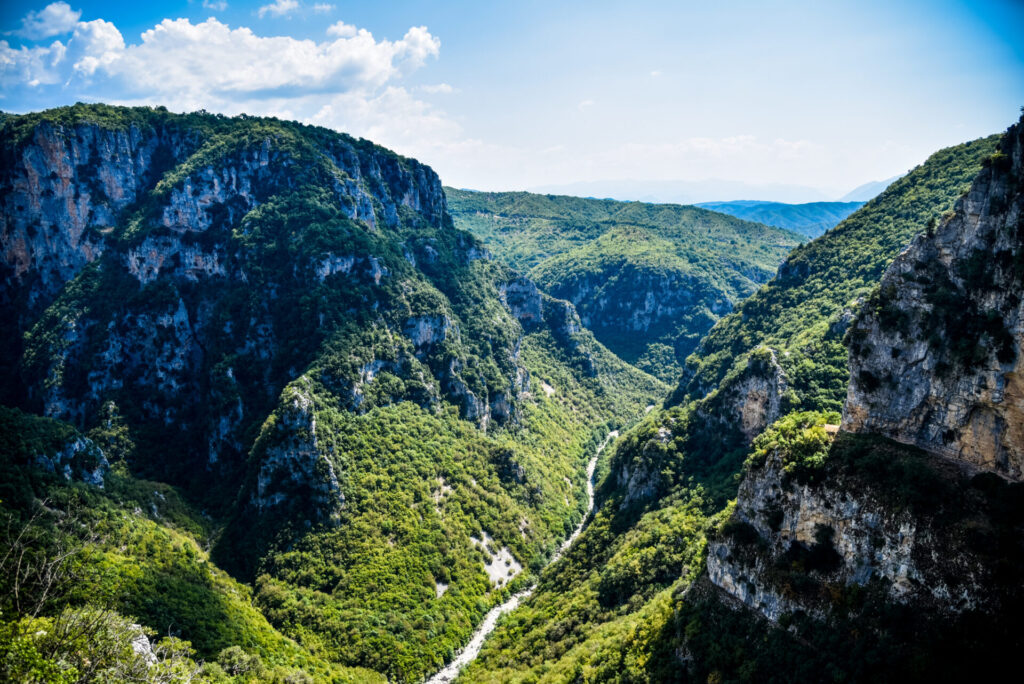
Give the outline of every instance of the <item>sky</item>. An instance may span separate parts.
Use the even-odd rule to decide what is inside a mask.
[[[480,2],[305,0],[153,0],[149,2],[6,2],[0,4],[0,110],[18,113],[78,102],[163,105],[174,111],[205,110],[292,118],[362,136],[431,165],[448,185],[486,190],[511,190],[601,182],[603,186],[717,179],[754,187],[801,186],[816,198],[837,198],[858,185],[904,173],[937,149],[1003,130],[1020,116],[1024,91],[1024,1],[876,0],[821,2],[785,1]]]

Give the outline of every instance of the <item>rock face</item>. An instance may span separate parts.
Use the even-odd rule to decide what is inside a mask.
[[[62,475],[66,480],[77,480],[102,488],[104,484],[104,478],[109,468],[109,463],[102,450],[89,439],[82,437],[76,437],[66,442],[63,447],[52,453],[41,453],[35,456],[35,465],[45,470]]]
[[[29,142],[13,148],[5,146],[4,162],[0,172],[0,251],[8,271],[4,291],[34,276],[33,299],[47,300],[84,267],[104,253],[108,231],[116,225],[121,213],[155,183],[167,158],[183,157],[195,148],[195,142],[168,131],[154,133],[136,125],[111,130],[95,124],[67,127],[43,122],[31,131]]]
[[[0,311],[11,334],[2,344],[4,386],[21,388],[14,401],[40,413],[88,427],[102,402],[115,399],[133,425],[147,424],[157,451],[166,447],[181,462],[173,467],[241,468],[253,431],[278,403],[278,392],[301,375],[326,340],[343,328],[358,352],[322,375],[350,410],[365,411],[377,404],[408,399],[426,406],[446,395],[482,426],[515,419],[515,402],[529,380],[518,359],[518,333],[464,336],[466,326],[446,300],[457,269],[467,269],[488,255],[472,237],[453,228],[439,179],[429,168],[364,141],[288,123],[206,115],[173,115],[161,110],[78,106],[54,115],[45,113],[5,118],[0,133],[0,252],[3,256]],[[541,324],[539,294],[530,281],[513,281],[512,290],[536,296],[532,309],[521,296],[508,307],[530,327]],[[469,350],[480,344],[479,357],[492,356],[504,382],[485,381]],[[492,323],[506,330],[515,325],[511,316]]]
[[[626,438],[619,445],[613,458],[612,469],[616,488],[624,493],[622,506],[653,500],[667,490],[666,473],[680,468],[677,452],[686,450],[689,463],[709,465],[707,453],[718,454],[733,451],[745,451],[756,436],[780,415],[787,386],[785,374],[778,363],[773,350],[762,346],[750,354],[741,370],[731,376],[714,392],[685,409],[676,407],[656,413],[646,428]]]
[[[527,278],[518,278],[501,285],[498,290],[502,302],[525,328],[536,327],[542,323],[542,302],[541,295],[536,285]]]
[[[328,521],[336,518],[345,501],[333,463],[322,454],[318,440],[314,403],[309,391],[309,379],[302,379],[285,390],[274,430],[264,432],[255,448],[258,455],[257,482],[253,498],[256,507],[261,514],[275,508],[301,502],[304,508],[322,516]]]
[[[780,453],[771,454],[764,463],[749,468],[739,490],[735,512],[721,535],[708,545],[708,576],[714,585],[774,622],[799,612],[826,621],[836,609],[837,598],[852,587],[870,588],[885,602],[910,605],[938,614],[997,610],[1007,592],[1006,577],[997,560],[1007,549],[986,546],[974,538],[983,528],[1003,525],[998,508],[986,490],[990,483],[968,482],[955,467],[946,467],[929,454],[898,445],[867,444],[861,436],[841,434],[836,438],[839,450],[887,449],[882,457],[920,464],[935,497],[956,496],[956,503],[909,501],[899,498],[898,484],[879,482],[875,475],[848,464],[827,467],[820,477],[803,478],[787,471]]]
[[[697,411],[697,419],[709,425],[716,425],[724,432],[739,431],[747,445],[770,424],[779,418],[787,385],[786,375],[777,360],[775,351],[767,347],[761,347],[751,353],[742,372],[726,381],[711,395],[702,401]]]
[[[733,305],[726,293],[716,289],[704,280],[673,271],[665,272],[653,268],[647,269],[626,263],[617,271],[608,272],[582,273],[550,285],[548,291],[554,296],[571,301],[578,308],[582,323],[603,339],[607,337],[613,346],[618,337],[629,336],[644,340],[670,340],[678,334],[679,321],[693,319],[695,326],[686,330],[689,334],[674,351],[681,359],[692,352],[697,340],[708,330],[717,318],[732,311]],[[694,315],[699,311],[707,310],[711,315]],[[762,274],[753,274],[763,280]]]
[[[428,408],[447,401],[481,429],[518,423],[531,378],[519,351],[525,335],[547,327],[575,364],[594,374],[590,344],[572,304],[542,295],[535,284],[494,263],[475,237],[454,228],[439,179],[430,168],[367,142],[329,131],[274,120],[171,114],[161,110],[78,106],[64,110],[4,118],[0,128],[3,282],[0,288],[0,312],[14,334],[0,344],[0,374],[5,388],[18,387],[16,404],[87,430],[96,424],[99,407],[112,400],[140,436],[145,470],[172,483],[206,478],[233,493],[243,481],[251,511],[287,519],[289,502],[303,500],[305,517],[333,521],[344,502],[344,476],[317,435],[317,397],[328,397],[332,409],[361,413],[406,400]]]
[[[916,240],[889,268],[878,291],[850,333],[850,382],[842,426],[847,431],[879,433],[978,468],[1020,480],[1024,475],[1024,281],[1024,124],[1012,127],[967,194],[958,203],[952,216]]]
[[[841,427],[833,442],[810,461],[796,441],[748,462],[732,516],[708,549],[708,576],[712,584],[774,623],[800,613],[827,624],[839,614],[865,620],[877,619],[844,601],[861,589],[886,605],[905,604],[929,621],[973,611],[995,616],[1019,599],[1020,573],[1006,572],[1005,561],[1021,550],[1019,492],[1024,456],[1024,404],[1021,400],[1024,251],[1024,125],[1010,128],[999,149],[948,219],[915,240],[887,270],[878,292],[863,305],[862,315],[849,329],[851,379]],[[838,427],[817,425],[823,434],[836,435]]]

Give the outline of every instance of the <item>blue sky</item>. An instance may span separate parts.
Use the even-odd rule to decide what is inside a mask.
[[[1017,118],[1024,101],[1024,7],[1021,1],[837,2],[448,2],[264,0],[260,2],[209,0],[120,3],[5,2],[0,9],[0,109],[19,112],[82,101],[165,105],[178,112],[200,108],[227,113],[270,114],[318,123],[368,138],[431,164],[448,184],[483,189],[514,189],[617,178],[644,181],[724,179],[745,183],[805,185],[833,198],[861,183],[902,173],[941,147],[1002,130]]]

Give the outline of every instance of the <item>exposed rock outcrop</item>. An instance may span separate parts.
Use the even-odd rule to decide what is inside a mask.
[[[82,437],[77,437],[70,440],[60,449],[52,453],[41,453],[36,456],[34,465],[48,471],[62,475],[65,479],[82,481],[102,488],[104,484],[104,478],[109,468],[109,463],[102,450],[89,439]]]
[[[255,507],[263,514],[276,506],[301,507],[303,511],[328,519],[335,519],[345,500],[333,462],[322,452],[318,438],[315,412],[308,379],[301,379],[287,389],[273,427],[265,431],[256,447],[260,454],[254,500]]]
[[[1019,600],[1020,574],[1003,566],[1021,550],[1019,488],[1024,465],[1024,403],[1021,388],[1024,294],[1024,125],[1010,128],[999,148],[950,217],[917,238],[889,267],[876,294],[861,306],[862,315],[849,329],[851,379],[840,431],[832,443],[811,454],[814,438],[775,441],[772,452],[749,461],[731,518],[708,547],[708,576],[712,584],[774,623],[798,614],[814,618],[821,629],[840,615],[866,621],[891,619],[870,613],[880,605],[911,605],[916,619],[941,624],[948,616],[974,612],[995,617]],[[837,426],[803,426],[833,436]],[[874,597],[875,608],[865,609],[865,591]]]
[[[302,137],[303,130],[243,118],[228,120],[207,115],[179,116],[162,111],[77,107],[51,119],[47,113],[5,119],[0,140],[0,248],[4,271],[0,299],[13,341],[4,346],[3,370],[6,384],[25,385],[18,399],[37,411],[85,426],[105,399],[115,398],[129,409],[132,421],[158,426],[164,443],[189,436],[175,457],[238,468],[244,464],[243,434],[273,408],[278,391],[302,372],[310,354],[282,361],[298,347],[316,345],[316,328],[355,312],[324,301],[323,289],[316,320],[296,320],[295,306],[278,304],[284,293],[320,288],[359,289],[357,305],[373,309],[393,276],[392,269],[366,239],[358,252],[336,249],[338,243],[296,244],[309,220],[277,241],[276,233],[290,214],[318,207],[317,221],[353,222],[345,228],[358,233],[415,224],[433,230],[451,230],[441,183],[431,169],[368,143],[337,134]],[[293,257],[270,265],[265,256],[278,247],[294,248]],[[437,343],[437,335],[417,328],[417,352]],[[296,334],[295,325],[306,326],[307,340],[283,350],[281,342]],[[360,385],[374,380],[372,374],[348,378],[356,400]],[[74,280],[63,300],[50,306],[59,290]],[[438,359],[434,371],[440,373],[448,360]],[[260,299],[248,303],[253,286]],[[317,223],[318,235],[331,233]]]
[[[539,326],[543,320],[541,293],[534,282],[526,278],[519,278],[499,285],[499,295],[502,302],[526,330]]]
[[[697,418],[708,426],[717,425],[724,433],[740,431],[747,445],[770,424],[780,416],[784,394],[787,388],[786,376],[778,361],[774,350],[763,346],[751,352],[742,371],[726,379],[718,390],[700,402],[697,409]]]
[[[957,204],[953,215],[920,237],[892,263],[876,293],[849,334],[851,377],[842,426],[847,431],[878,433],[967,464],[1017,479],[1024,477],[1024,283],[1024,124],[1012,127],[967,194]]]

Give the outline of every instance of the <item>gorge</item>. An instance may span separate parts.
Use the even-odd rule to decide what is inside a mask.
[[[758,681],[783,670],[787,682],[835,672],[850,682],[969,675],[963,664],[1020,647],[1024,394],[1020,386],[1024,317],[1024,126],[940,151],[814,239],[701,208],[445,188],[432,168],[359,138],[276,118],[172,113],[163,108],[80,105],[0,118],[0,308],[5,334],[0,356],[0,512],[5,529],[0,673],[11,681],[146,677],[161,681],[653,681]]]

